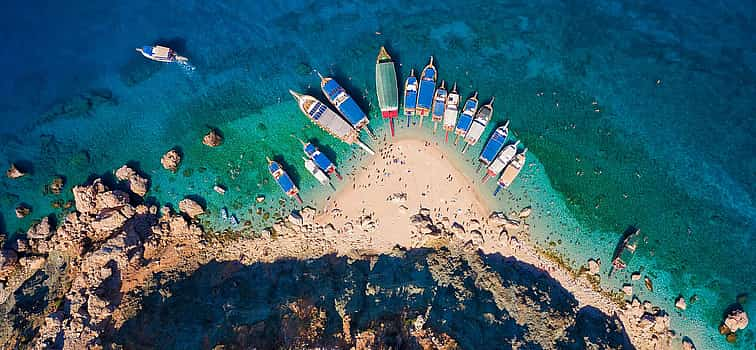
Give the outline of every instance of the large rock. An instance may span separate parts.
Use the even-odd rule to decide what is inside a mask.
[[[203,138],[202,143],[207,146],[212,147],[216,147],[222,144],[223,140],[223,138],[215,129],[211,129]]]
[[[122,191],[116,190],[112,191],[107,191],[96,195],[96,206],[95,208],[99,214],[99,212],[105,209],[121,208],[129,203],[129,198],[128,194]]]
[[[184,213],[188,215],[189,217],[193,219],[202,214],[204,214],[204,210],[200,204],[193,200],[188,198],[185,198],[179,202],[179,210]]]
[[[526,218],[530,216],[532,212],[532,211],[531,207],[525,207],[520,211],[519,216],[521,218]]]
[[[15,210],[16,217],[20,219],[24,218],[25,217],[31,213],[31,209],[23,205],[19,205]]]
[[[52,233],[51,228],[48,217],[44,217],[40,222],[31,226],[27,232],[27,237],[30,239],[45,239],[49,237]]]
[[[175,149],[171,149],[162,156],[161,161],[162,166],[167,170],[174,172],[176,172],[179,166],[182,159],[180,154]]]
[[[92,223],[92,227],[96,230],[102,232],[111,232],[123,226],[127,219],[127,217],[117,210],[113,209],[105,209],[96,216],[96,220]]]
[[[8,276],[12,274],[18,266],[18,257],[16,252],[12,250],[8,249],[2,249],[0,252],[0,279],[4,279]]]
[[[600,271],[600,267],[601,263],[600,259],[589,259],[587,263],[588,265],[588,273],[592,275],[598,275]]]
[[[75,186],[72,190],[77,211],[84,214],[95,214],[99,211],[97,203],[97,195],[106,191],[107,191],[107,187],[102,182],[99,178],[93,181],[91,185],[87,186]]]
[[[6,171],[6,175],[8,178],[15,179],[22,177],[27,174],[18,169],[15,164],[11,164],[9,169]]]
[[[685,298],[681,295],[676,299],[675,306],[675,307],[681,310],[686,310],[687,307]]]
[[[724,323],[731,332],[735,332],[742,329],[746,328],[748,324],[748,317],[744,310],[737,309],[730,312],[725,319]]]
[[[134,193],[138,195],[143,197],[148,190],[149,184],[149,180],[139,175],[137,172],[126,165],[122,166],[122,167],[115,171],[115,175],[118,180],[123,181],[127,181],[129,185],[130,190]]]

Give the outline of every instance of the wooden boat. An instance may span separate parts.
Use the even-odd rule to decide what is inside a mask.
[[[379,105],[383,118],[388,118],[392,137],[394,136],[394,120],[398,115],[398,82],[394,63],[384,47],[382,46],[377,57],[376,64],[376,91]]]
[[[465,103],[462,114],[459,117],[455,129],[455,138],[454,145],[456,146],[458,142],[460,136],[466,135],[470,128],[472,124],[479,103],[477,98],[478,94],[476,91]]]
[[[519,140],[512,144],[506,146],[491,163],[487,168],[486,173],[481,181],[484,183],[491,177],[497,176],[507,165],[514,158],[517,153],[517,147],[520,142]]]
[[[328,77],[323,77],[319,72],[317,73],[321,80],[321,90],[331,103],[341,114],[358,132],[364,128],[373,139],[374,136],[367,126],[369,122],[368,116],[363,112],[356,102],[336,80]]]
[[[306,142],[300,139],[295,137],[303,146],[303,151],[320,169],[328,174],[334,174],[339,180],[343,180],[341,176],[337,170],[335,164],[313,144],[309,142]]]
[[[145,57],[151,60],[159,62],[170,63],[174,63],[187,64],[189,59],[183,56],[177,55],[175,51],[167,47],[157,45],[155,46],[145,46],[134,49]]]
[[[508,188],[519,174],[524,166],[526,159],[526,155],[528,150],[526,147],[522,152],[518,153],[510,163],[505,167],[504,171],[498,180],[497,187],[494,192],[495,197],[501,189]]]
[[[308,171],[317,181],[323,185],[327,185],[330,181],[329,177],[310,159],[305,157],[302,157],[305,167]]]
[[[435,88],[435,84],[437,77],[437,71],[433,63],[433,56],[431,56],[429,64],[425,66],[420,76],[420,81],[418,93],[418,97],[416,107],[416,113],[420,118],[420,126],[421,128],[424,117],[429,115],[433,100]]]
[[[348,144],[356,144],[372,155],[375,153],[366,145],[359,140],[358,136],[358,132],[351,124],[321,102],[312,96],[300,94],[292,90],[288,90],[297,102],[301,111],[314,123],[332,136]]]
[[[612,267],[609,272],[610,277],[615,269],[620,270],[626,268],[629,261],[632,257],[636,249],[640,231],[639,229],[631,225],[624,232],[621,239],[615,249],[612,260]]]
[[[298,195],[299,191],[294,183],[287,173],[283,169],[280,164],[266,157],[268,164],[268,170],[278,184],[282,190],[288,197],[296,199],[298,203],[302,203],[301,197]]]
[[[446,108],[444,113],[443,124],[443,129],[446,131],[445,136],[445,143],[448,142],[448,138],[449,132],[454,130],[456,124],[458,113],[458,108],[460,100],[460,96],[457,92],[457,84],[455,83],[451,91],[447,96],[446,104]]]
[[[446,82],[442,81],[440,86],[436,90],[434,97],[434,101],[432,109],[432,120],[434,123],[433,134],[435,134],[437,129],[438,123],[442,121],[445,111],[446,105],[446,101],[448,93],[444,86]]]
[[[418,88],[418,81],[414,74],[414,69],[412,69],[405,83],[404,94],[404,113],[407,118],[407,126],[410,126],[411,117],[415,115],[416,111],[417,98]]]
[[[508,129],[509,121],[506,121],[504,125],[497,128],[490,137],[483,149],[479,157],[480,166],[488,166],[495,158],[504,146],[508,135]]]
[[[476,144],[482,135],[488,122],[489,122],[493,114],[493,104],[495,97],[492,97],[488,103],[480,107],[476,113],[472,123],[464,139],[466,144],[463,148],[462,153],[465,153],[469,146],[472,146]]]

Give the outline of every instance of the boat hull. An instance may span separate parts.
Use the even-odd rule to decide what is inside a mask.
[[[381,112],[383,118],[393,118],[398,116],[398,83],[395,66],[391,58],[382,46],[376,64],[376,91],[379,105]]]

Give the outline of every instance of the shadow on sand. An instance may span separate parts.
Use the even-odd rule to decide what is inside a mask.
[[[480,255],[471,260],[443,249],[395,250],[389,254],[355,259],[333,255],[307,260],[280,260],[273,263],[258,263],[247,266],[236,262],[213,262],[203,266],[186,279],[164,286],[161,293],[154,292],[144,298],[144,308],[107,339],[131,348],[211,348],[220,343],[229,348],[256,348],[261,349],[301,347],[348,348],[341,337],[342,328],[341,309],[350,316],[351,336],[363,330],[380,328],[381,346],[397,349],[415,349],[408,332],[418,315],[429,314],[425,327],[453,337],[463,349],[512,349],[515,343],[522,349],[542,349],[546,348],[583,349],[587,347],[586,340],[603,348],[633,349],[618,322],[594,308],[586,307],[578,310],[575,298],[546,273],[531,265],[497,255]],[[303,312],[302,304],[318,312]]]

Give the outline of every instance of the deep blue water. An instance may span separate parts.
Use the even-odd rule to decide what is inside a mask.
[[[0,180],[0,231],[26,230],[31,221],[50,214],[61,214],[50,202],[70,199],[69,187],[130,162],[153,180],[148,200],[171,204],[190,194],[205,198],[212,217],[206,224],[223,230],[214,218],[222,205],[258,226],[270,223],[257,214],[253,196],[268,193],[263,212],[286,212],[278,206],[279,194],[263,169],[266,154],[283,160],[302,189],[306,201],[312,202],[323,196],[298,162],[299,148],[291,133],[316,139],[347,169],[357,164],[349,148],[330,139],[303,119],[286,91],[290,88],[318,93],[314,68],[337,76],[365,108],[375,105],[373,66],[379,45],[386,45],[398,63],[401,77],[425,64],[430,53],[435,56],[441,79],[458,82],[464,95],[477,88],[483,96],[497,95],[496,121],[511,119],[514,132],[530,149],[549,178],[519,183],[500,203],[505,206],[526,194],[544,200],[538,208],[565,206],[542,227],[548,236],[537,237],[542,244],[564,240],[553,248],[577,266],[588,256],[601,256],[608,262],[618,233],[628,224],[638,224],[649,239],[629,268],[646,270],[655,280],[656,294],[638,292],[674,313],[673,326],[705,348],[732,348],[715,332],[722,312],[741,293],[756,292],[756,256],[754,252],[756,175],[754,124],[756,87],[755,10],[752,2],[612,1],[534,1],[471,4],[465,3],[336,2],[326,7],[319,2],[254,3],[154,2],[142,1],[114,4],[79,2],[27,5],[4,3],[0,7],[2,41],[0,93],[1,134],[0,165],[16,162],[32,174],[18,181]],[[145,61],[133,48],[157,42],[169,44],[191,59],[197,69],[193,72]],[[180,147],[186,160],[176,175],[160,169],[159,157],[171,147]],[[211,150],[199,143],[208,126],[222,130],[227,144]],[[699,302],[681,314],[671,310],[676,294],[699,295]],[[64,175],[68,184],[62,197],[42,194],[54,175]],[[12,211],[21,202],[34,208],[30,217],[18,221]],[[742,334],[737,346],[746,350],[755,338],[752,327]],[[231,189],[225,197],[211,191],[216,182]],[[382,125],[373,107],[371,126]],[[745,309],[756,316],[756,304],[752,300]],[[545,193],[557,193],[557,203],[546,199]],[[619,279],[603,282],[608,288],[622,283]],[[577,232],[566,223],[575,221],[581,230]]]

